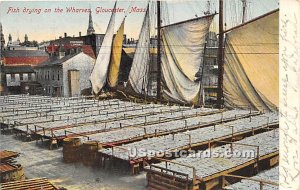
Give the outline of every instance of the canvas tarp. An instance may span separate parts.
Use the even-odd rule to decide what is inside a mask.
[[[110,19],[104,38],[96,60],[96,62],[91,75],[90,78],[92,85],[93,93],[98,94],[102,89],[106,83],[108,70],[111,54],[113,37],[114,33],[115,16],[116,12],[113,12]],[[115,2],[114,9],[116,8],[116,4]]]
[[[203,65],[203,55],[206,35],[207,35],[213,16],[213,15],[207,16],[180,23],[167,26],[162,28],[162,72],[165,86],[164,93],[170,99],[177,102],[199,104],[200,86],[200,81],[195,82],[195,75]]]
[[[225,106],[232,107],[241,107],[241,108],[250,106],[258,110],[275,110],[278,106],[279,102],[279,83],[278,79],[279,71],[279,62],[278,58],[279,44],[278,40],[279,32],[279,11],[276,11],[263,17],[232,30],[226,36],[224,62],[224,96]]]
[[[139,37],[139,38],[136,50],[134,56],[131,69],[129,75],[129,84],[136,94],[147,94],[147,89],[149,77],[149,62],[150,58],[149,54],[150,44],[150,25],[149,10],[147,9]]]

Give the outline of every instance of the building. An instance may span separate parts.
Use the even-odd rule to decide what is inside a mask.
[[[6,93],[6,76],[4,72],[4,65],[2,64],[0,64],[0,95],[2,95]]]
[[[8,41],[6,49],[9,50],[38,50],[38,43],[35,41],[30,41],[28,40],[28,36],[26,33],[24,37],[24,42],[21,42],[19,38],[18,37],[16,41],[12,41],[12,37],[11,34],[9,34]]]
[[[2,23],[0,23],[0,58],[1,60],[3,50],[4,50],[5,41],[2,27]]]
[[[37,81],[41,84],[43,90],[42,94],[50,96],[62,96],[66,97],[77,96],[84,94],[86,90],[90,93],[91,84],[89,80],[91,73],[95,63],[95,58],[82,51],[78,49],[72,50],[66,53],[62,47],[61,47],[58,54],[51,56],[50,59],[43,63],[34,67],[36,74]]]
[[[205,51],[204,60],[204,72],[203,79],[205,98],[205,103],[208,104],[214,104],[216,100],[217,96],[218,76],[218,64],[217,60],[218,50],[218,40],[217,36],[215,32],[209,32]]]
[[[42,51],[45,51],[46,53],[47,49],[47,48],[50,44],[50,42],[48,41],[43,41],[38,44],[38,49]]]
[[[29,65],[34,66],[46,61],[49,57],[48,53],[44,52],[46,51],[34,50],[4,50],[3,53],[3,64],[8,66],[12,66]]]
[[[95,54],[94,55],[94,59],[97,56],[103,41],[105,34],[96,34],[93,25],[92,16],[90,11],[89,18],[89,22],[87,31],[87,35],[83,36],[82,37],[81,32],[79,32],[79,36],[75,37],[68,36],[67,33],[64,33],[64,37],[59,36],[59,39],[57,39],[50,41],[48,47],[47,45],[46,51],[51,55],[58,51],[58,48],[63,45],[67,52],[71,49],[79,48],[83,49],[84,52],[87,53],[85,49],[87,47],[92,47],[92,49],[93,53],[89,53],[89,55]]]
[[[85,49],[91,47],[95,58],[98,56],[98,53],[102,44],[105,34],[96,34],[94,29],[93,24],[91,13],[89,15],[89,22],[87,31],[87,35],[83,36],[82,36],[80,31],[78,36],[75,36],[71,37],[66,33],[65,32],[63,37],[61,36],[57,39],[50,41],[46,48],[46,52],[47,52],[51,55],[58,51],[58,49],[62,44],[67,51],[71,49],[79,48],[83,49],[84,52],[87,53]],[[127,41],[126,34],[124,34],[123,44],[125,48],[128,43],[129,43],[133,45],[135,49],[136,43],[133,42],[134,39],[128,39]],[[89,55],[92,55],[92,52],[90,52]],[[44,49],[42,46],[40,49]]]
[[[1,73],[4,74],[5,77],[1,79],[4,79],[5,87],[5,92],[3,89],[3,93],[8,93],[17,94],[22,93],[22,85],[23,83],[34,82],[36,81],[36,76],[34,71],[31,66],[26,65],[23,65],[19,66],[4,66],[0,69],[2,69]],[[26,88],[26,90],[30,90],[28,89]]]
[[[51,55],[55,53],[62,44],[66,49],[68,52],[68,49],[82,48],[83,49],[87,46],[92,47],[93,54],[94,54],[96,58],[102,44],[102,42],[104,38],[104,34],[92,34],[85,36],[81,36],[81,32],[79,32],[79,36],[75,37],[71,37],[67,35],[67,33],[64,34],[64,37],[61,37],[58,39],[50,41],[49,46],[48,44],[47,49],[46,51]]]

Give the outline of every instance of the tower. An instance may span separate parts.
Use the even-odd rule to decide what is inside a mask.
[[[1,49],[0,47],[1,51],[5,48],[4,47],[5,41],[2,27],[2,23],[0,23],[0,43],[1,47],[0,45]]]
[[[27,34],[25,34],[24,41],[24,42],[28,42],[28,38]]]
[[[89,13],[89,23],[87,31],[87,35],[91,35],[91,34],[95,33],[95,31],[93,27],[93,23],[92,19],[91,10]]]
[[[11,42],[12,42],[12,38],[11,34],[9,34],[8,41]]]

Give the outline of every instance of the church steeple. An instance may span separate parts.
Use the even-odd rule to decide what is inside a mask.
[[[3,32],[2,27],[2,23],[0,23],[0,38],[1,48],[0,49],[3,50],[4,48],[5,41]]]
[[[87,31],[87,35],[91,35],[91,34],[95,33],[95,31],[93,27],[93,23],[92,19],[91,10],[89,13],[89,23]]]

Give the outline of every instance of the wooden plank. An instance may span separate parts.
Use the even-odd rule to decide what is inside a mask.
[[[168,177],[157,174],[155,174],[153,173],[148,176],[150,181],[157,181],[157,182],[165,184],[165,186],[170,186],[175,188],[178,187],[184,187],[186,186],[186,182],[181,182],[176,180],[176,177],[174,177],[170,176],[170,178]]]
[[[39,178],[37,179],[33,179],[17,181],[12,182],[2,183],[1,186],[3,190],[21,190],[25,189],[36,190],[40,190],[42,186],[44,190],[56,190],[57,188],[50,183],[46,178]]]
[[[182,190],[187,188],[185,188],[177,187],[171,184],[161,181],[156,181],[150,180],[152,181],[148,181],[149,186],[154,185],[156,187],[163,188],[161,189],[166,189],[171,190],[169,189],[176,190]]]
[[[241,169],[246,167],[257,162],[257,159],[253,159],[249,161],[237,166],[227,170],[217,173],[207,177],[203,178],[203,181],[208,181],[215,178],[218,178],[223,175],[228,174]],[[279,155],[279,151],[275,151],[275,152],[268,154],[265,155],[260,157],[259,159],[260,161],[268,159],[272,159],[271,158]]]

